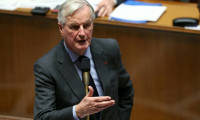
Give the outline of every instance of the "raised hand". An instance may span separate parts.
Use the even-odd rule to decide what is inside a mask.
[[[92,97],[94,91],[92,87],[90,85],[89,88],[89,92],[82,100],[75,108],[76,110],[77,117],[81,119],[82,118],[83,118],[88,115],[93,114],[94,114],[105,109],[106,108],[111,106],[115,104],[115,101],[110,99],[112,98],[108,96]]]

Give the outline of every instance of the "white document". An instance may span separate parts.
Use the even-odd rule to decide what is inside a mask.
[[[17,8],[28,8],[32,9],[36,7],[36,6],[43,7],[50,7],[50,9],[54,9],[57,5],[60,5],[66,1],[67,0],[0,0],[0,9],[7,10],[15,10]],[[96,9],[97,5],[101,0],[86,0],[90,3],[94,10]]]
[[[13,5],[17,3],[17,0],[0,0],[0,4],[3,5]]]
[[[19,0],[18,3],[18,7],[23,8],[31,8],[32,9],[36,7],[36,6],[41,7],[50,7],[50,9],[54,9],[57,5],[61,5],[62,3],[66,1],[67,0]]]
[[[17,7],[17,0],[0,0],[0,9],[5,10],[15,10]]]
[[[0,4],[0,9],[3,10],[8,10],[12,11],[18,8],[18,6],[16,5],[4,5]]]
[[[184,27],[185,29],[196,30],[200,30],[200,25],[199,25],[195,27],[192,27],[188,26]]]
[[[36,7],[36,6],[43,7],[50,7],[50,9],[54,9],[57,5],[61,5],[62,3],[66,1],[67,0],[0,0],[0,9],[7,10],[15,10],[17,8],[28,8],[32,9]]]
[[[134,5],[128,5],[122,4],[120,5],[110,14],[109,19],[114,18],[126,20],[133,21],[152,21],[154,22],[158,20],[158,19],[163,13],[166,9],[166,6],[150,6]]]

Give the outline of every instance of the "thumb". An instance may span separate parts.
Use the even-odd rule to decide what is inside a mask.
[[[89,91],[87,95],[85,96],[89,97],[92,97],[93,95],[94,90],[93,89],[90,85],[88,88],[89,88]]]

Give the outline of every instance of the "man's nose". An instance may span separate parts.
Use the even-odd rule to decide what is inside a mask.
[[[78,32],[79,37],[84,38],[86,34],[85,35],[85,30],[82,25],[79,30],[79,34]]]

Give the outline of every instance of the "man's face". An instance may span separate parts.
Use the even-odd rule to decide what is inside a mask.
[[[66,46],[72,51],[80,55],[83,55],[88,47],[90,46],[91,42],[92,35],[93,29],[93,22],[91,18],[91,13],[89,7],[85,5],[84,7],[77,10],[71,15],[67,17],[67,22],[66,20],[65,25],[63,28],[60,23],[58,23],[60,32],[64,39]]]

